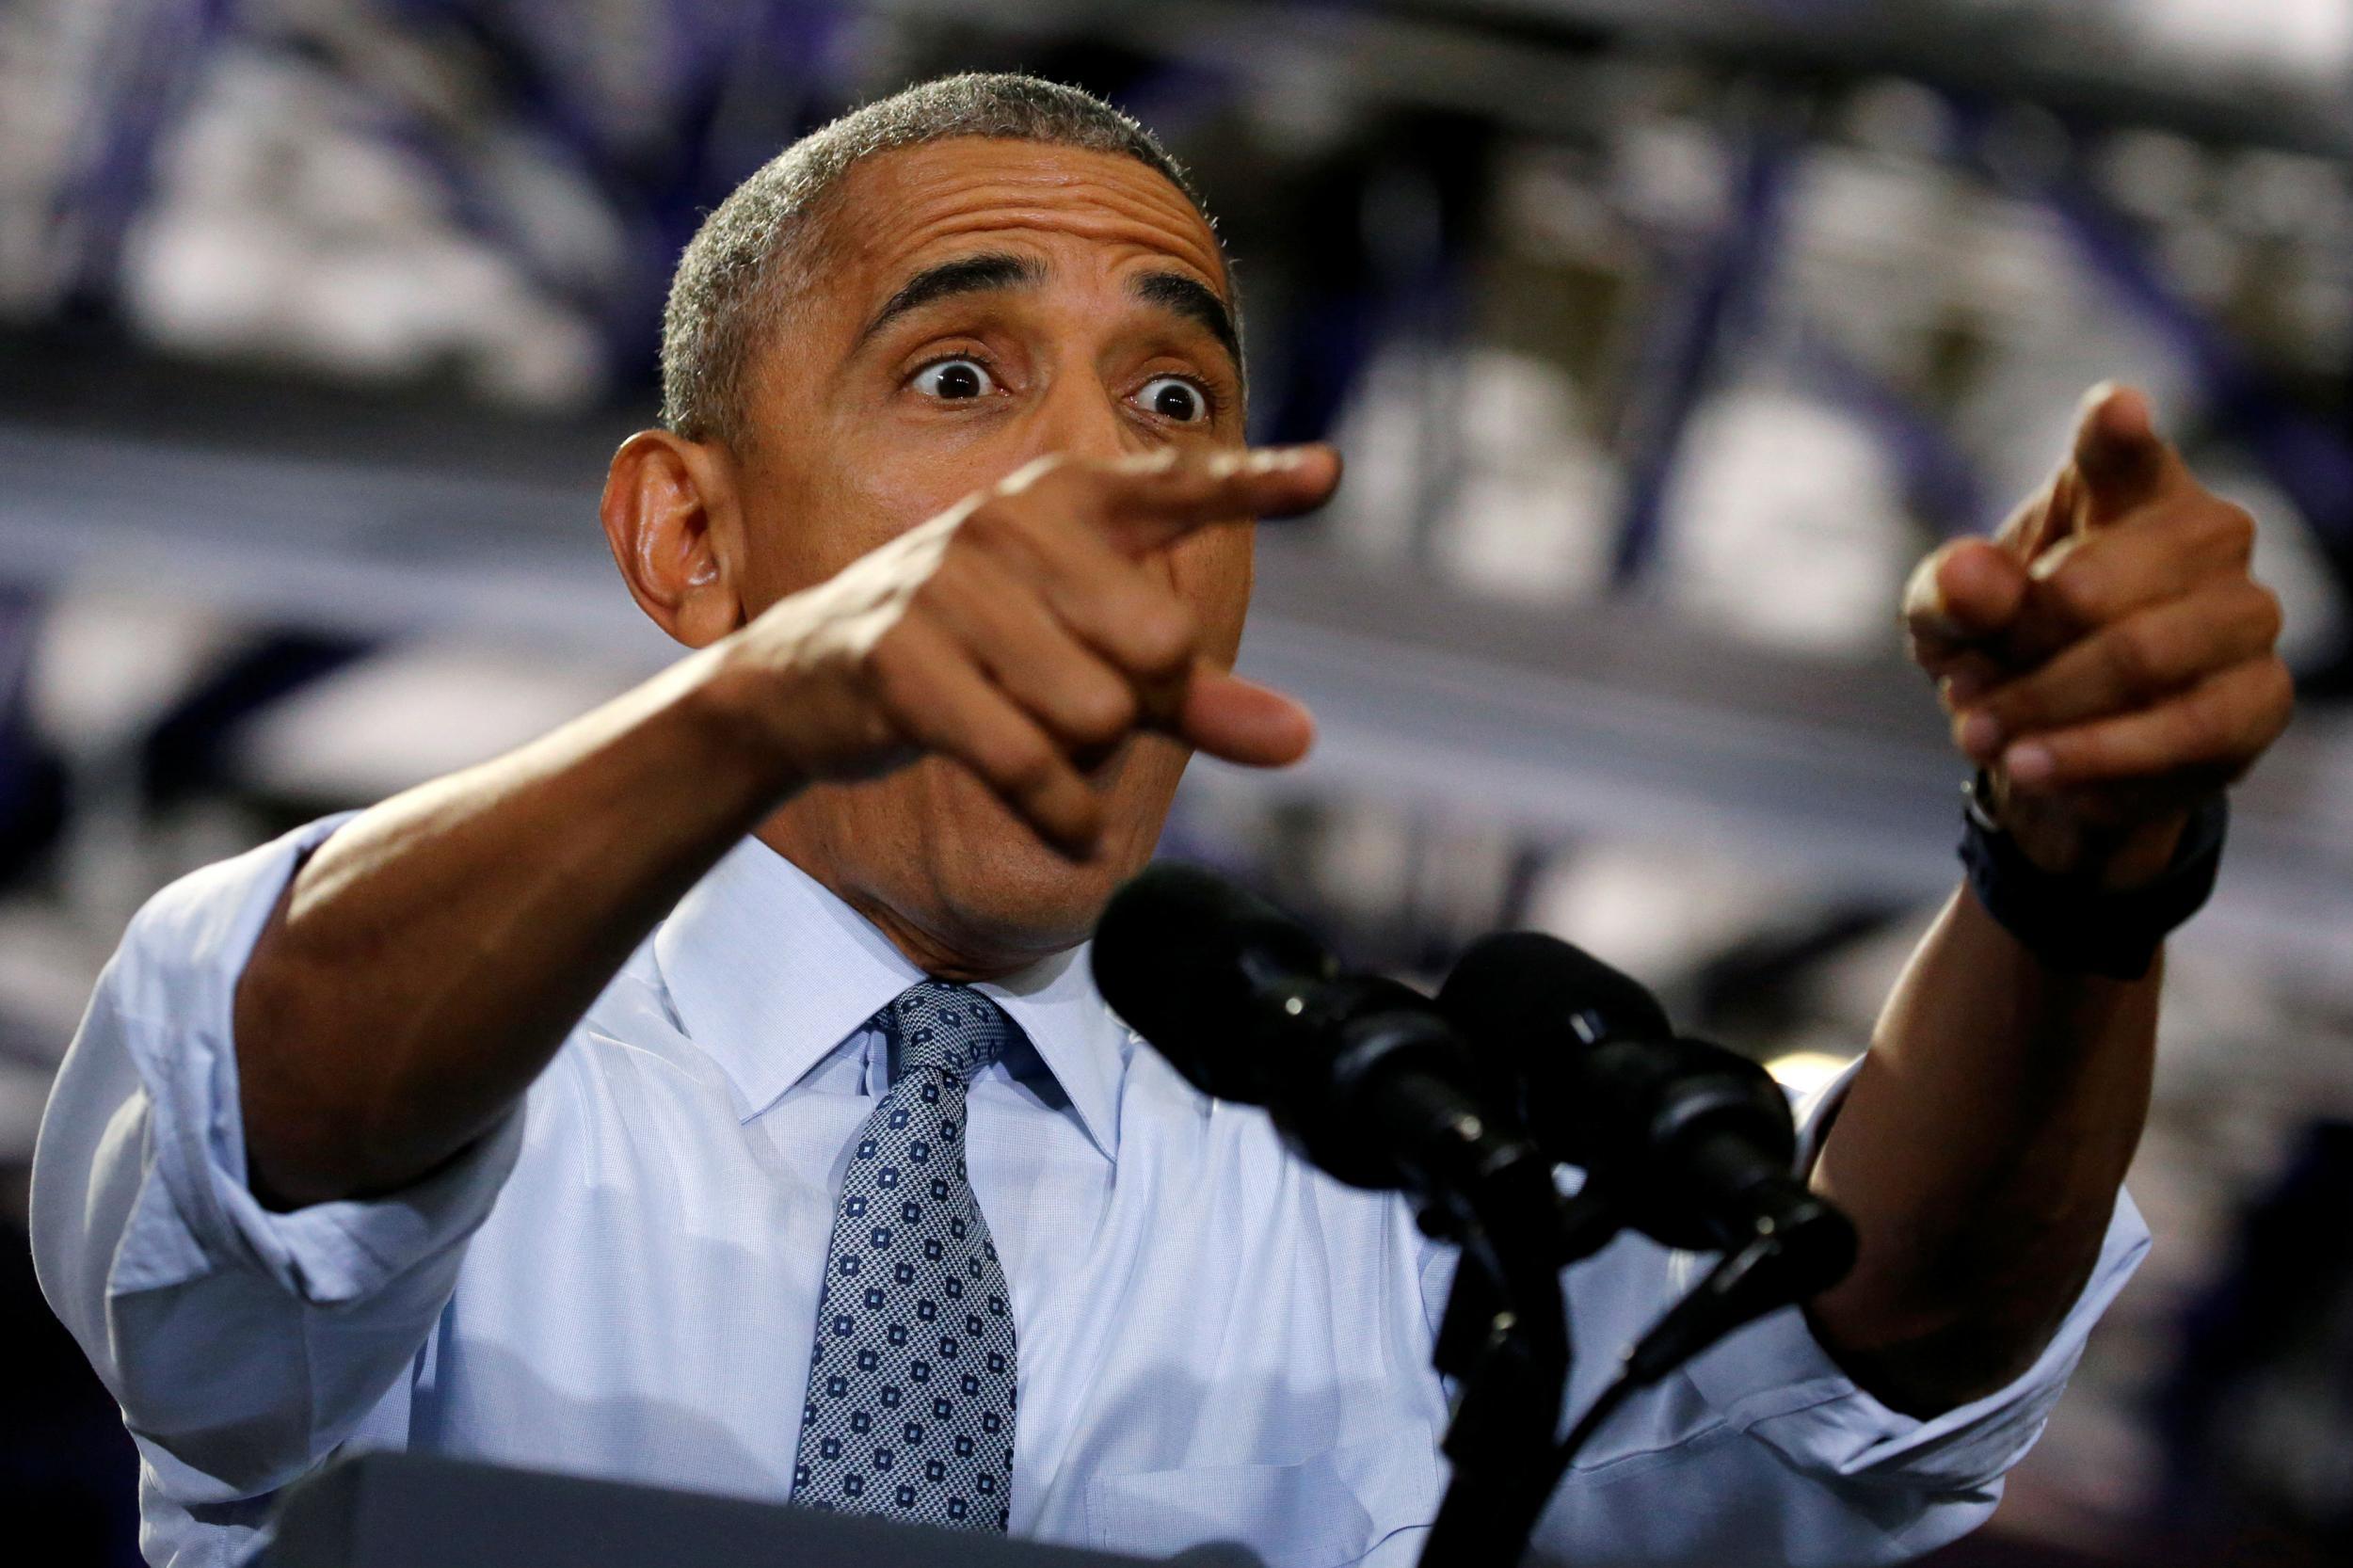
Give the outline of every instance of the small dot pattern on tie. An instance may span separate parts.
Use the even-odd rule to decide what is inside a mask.
[[[962,1528],[1002,1530],[1008,1522],[1015,1433],[1016,1344],[1008,1285],[968,1177],[964,1145],[969,1077],[1004,1054],[1016,1026],[992,1000],[965,986],[926,981],[899,995],[875,1019],[891,1040],[897,1067],[892,1085],[858,1130],[840,1197],[820,1305],[792,1497],[808,1506]]]

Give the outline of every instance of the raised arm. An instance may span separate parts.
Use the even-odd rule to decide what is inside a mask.
[[[2002,1386],[2035,1362],[2090,1273],[2148,1110],[2161,964],[2134,980],[2059,968],[2028,950],[1963,888],[1945,908],[1895,992],[1818,1163],[1816,1182],[1858,1220],[1864,1247],[1853,1275],[1810,1308],[1818,1337],[1863,1385],[1900,1411],[1929,1416]],[[2193,805],[2236,778],[2281,731],[2291,708],[2291,680],[2276,654],[2278,602],[2248,575],[2253,527],[2246,513],[2205,491],[2154,430],[2139,394],[2103,389],[2089,401],[2072,460],[1994,540],[1951,545],[1922,565],[1905,606],[1917,658],[1939,683],[1960,750],[1987,770],[2000,823],[2038,869],[2083,875],[2119,891],[2145,885],[2168,869]]]
[[[283,1208],[392,1190],[431,1171],[496,1124],[648,930],[725,850],[808,784],[867,777],[936,752],[976,772],[1033,830],[1073,856],[1094,849],[1102,811],[1080,763],[1145,728],[1239,762],[1285,763],[1305,749],[1308,722],[1293,703],[1225,674],[1232,648],[1215,647],[1151,559],[1197,526],[1320,504],[1337,477],[1328,452],[1160,454],[1130,460],[1041,462],[874,551],[832,579],[750,615],[712,541],[705,504],[725,456],[656,431],[633,439],[616,457],[602,509],[608,533],[636,599],[668,632],[701,650],[643,686],[511,755],[394,797],[334,833],[301,868],[251,954],[235,995],[236,1051],[250,1183],[265,1201]]]

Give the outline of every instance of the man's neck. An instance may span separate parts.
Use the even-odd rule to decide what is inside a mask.
[[[825,855],[811,853],[787,836],[765,830],[755,836],[872,924],[911,965],[932,978],[957,984],[978,984],[1004,979],[1066,950],[1067,944],[1044,949],[948,936],[894,905]]]
[[[973,984],[999,980],[1033,965],[1050,954],[1035,952],[990,952],[943,941],[881,902],[861,897],[856,889],[825,883],[828,888],[876,927],[911,964],[934,979],[960,984]]]

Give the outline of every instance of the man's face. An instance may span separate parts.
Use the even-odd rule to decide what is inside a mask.
[[[1243,438],[1241,383],[1217,241],[1189,200],[1160,174],[1131,158],[1009,140],[960,138],[873,157],[852,169],[827,219],[825,259],[752,367],[739,471],[746,615],[830,577],[855,559],[1043,454],[1109,457],[1163,446],[1241,447]],[[1085,936],[1112,888],[1149,857],[1187,755],[1173,740],[1140,735],[1096,770],[1110,823],[1097,854],[1076,864],[1046,846],[967,771],[934,758],[872,782],[808,790],[776,814],[760,835],[913,949],[982,968],[1007,966],[1065,948]],[[1200,530],[1153,562],[1199,617],[1211,657],[1230,661],[1239,641],[1251,576],[1251,526],[1242,520]]]

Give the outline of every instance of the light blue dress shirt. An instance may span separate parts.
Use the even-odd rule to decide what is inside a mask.
[[[882,1040],[864,1022],[919,975],[869,923],[772,851],[747,840],[687,896],[594,1004],[512,1117],[462,1158],[399,1196],[269,1213],[247,1191],[231,1026],[234,980],[300,856],[335,827],[331,818],[166,888],[132,923],[61,1070],[40,1135],[33,1191],[34,1242],[43,1289],[121,1404],[140,1454],[145,1550],[157,1564],[212,1568],[253,1554],[274,1494],[349,1445],[424,1448],[511,1464],[779,1499],[789,1492],[823,1262],[848,1144],[888,1072]],[[1243,1541],[1279,1568],[1412,1563],[1441,1496],[1446,1395],[1428,1360],[1453,1259],[1418,1235],[1403,1201],[1335,1184],[1287,1152],[1261,1113],[1200,1096],[1107,1012],[1076,952],[988,991],[1032,1043],[971,1087],[968,1167],[1012,1285],[1020,1354],[1013,1531],[1156,1556],[1215,1538]],[[2121,1200],[2096,1272],[2046,1355],[2012,1387],[1924,1424],[1885,1409],[1836,1370],[1792,1309],[1751,1325],[1620,1413],[1567,1480],[1543,1524],[1537,1555],[1587,1563],[1886,1563],[1944,1543],[1983,1519],[2061,1391],[2089,1327],[2147,1245],[2139,1217]],[[1614,1355],[1695,1277],[1696,1260],[1627,1238],[1568,1273],[1581,1402],[1608,1378]]]

